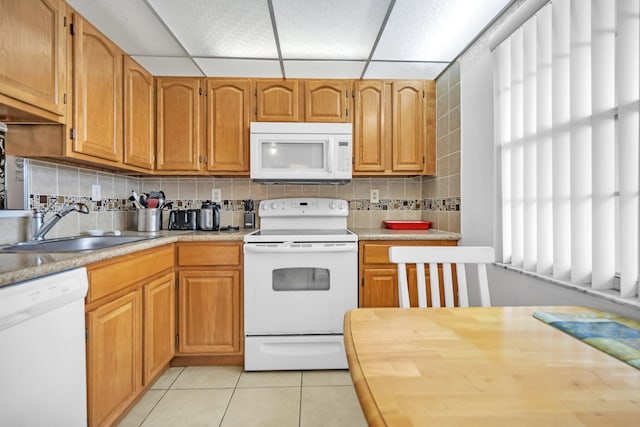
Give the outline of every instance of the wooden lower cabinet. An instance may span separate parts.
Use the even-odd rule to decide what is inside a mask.
[[[168,366],[174,355],[175,329],[175,302],[174,245],[168,245],[137,252],[88,265],[89,289],[86,301],[88,426],[113,425],[121,419],[144,391]]]
[[[396,241],[383,240],[385,241],[359,241],[359,269],[360,275],[359,298],[359,307],[399,307],[398,290],[397,267],[388,260],[388,251],[391,246],[456,246],[458,242],[454,240]],[[407,269],[409,286],[409,297],[411,306],[417,306],[417,287],[415,271],[415,266],[408,265]],[[431,300],[429,286],[429,275],[428,266],[425,266],[427,289],[427,299],[429,305]],[[441,300],[444,300],[444,289],[440,289]],[[457,284],[454,282],[454,294],[457,294]],[[439,274],[442,279],[442,272],[439,267]],[[457,295],[455,301],[457,306]]]
[[[143,332],[144,344],[144,359],[143,382],[146,385],[156,378],[169,363],[175,354],[175,274],[172,273],[152,281],[143,287],[144,299],[144,328]]]
[[[180,273],[179,298],[179,341],[178,348],[181,353],[239,353],[241,337],[239,312],[240,296],[239,271],[223,271],[189,271]]]
[[[184,242],[178,244],[177,264],[178,271],[178,342],[176,356],[171,365],[189,365],[193,364],[206,365],[220,364],[243,365],[244,356],[242,265],[242,242]]]
[[[88,416],[90,426],[110,425],[135,399],[142,388],[142,291],[138,289],[122,296],[87,313],[88,342],[87,347]]]

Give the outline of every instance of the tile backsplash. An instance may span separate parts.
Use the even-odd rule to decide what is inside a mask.
[[[52,210],[57,211],[67,204],[73,202],[83,202],[90,207],[90,215],[69,214],[51,231],[48,237],[58,237],[78,234],[92,228],[107,230],[120,229],[135,229],[136,214],[131,204],[127,200],[132,190],[142,193],[162,189],[176,208],[198,208],[203,200],[210,200],[213,187],[220,189],[222,196],[221,225],[242,225],[243,215],[242,199],[259,200],[282,197],[329,197],[349,200],[350,214],[348,220],[349,227],[380,227],[383,219],[406,219],[417,220],[424,217],[425,209],[440,210],[455,210],[456,206],[445,205],[452,201],[423,197],[423,178],[354,178],[350,183],[343,185],[269,185],[253,183],[247,178],[181,177],[160,177],[138,178],[31,160],[28,164],[29,209],[44,209],[57,197]],[[100,184],[102,197],[99,202],[91,201],[91,189],[93,184]],[[371,188],[379,190],[379,203],[371,204],[369,198]],[[168,215],[164,215],[165,227]]]
[[[460,232],[460,153],[460,142],[461,138],[460,129],[460,71],[459,62],[455,61],[439,77],[436,82],[436,177],[424,177],[422,193],[425,198],[430,201],[423,212],[422,219],[432,221],[437,229],[455,232]]]

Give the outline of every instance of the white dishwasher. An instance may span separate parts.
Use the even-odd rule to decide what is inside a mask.
[[[8,426],[87,426],[84,300],[88,287],[86,268],[79,268],[8,286],[0,287],[0,424]]]

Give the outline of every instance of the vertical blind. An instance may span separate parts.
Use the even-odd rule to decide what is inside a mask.
[[[640,218],[640,0],[554,0],[545,5],[493,50],[495,134],[501,161],[502,244],[503,262],[532,272],[600,290],[616,289],[622,297],[638,298]]]

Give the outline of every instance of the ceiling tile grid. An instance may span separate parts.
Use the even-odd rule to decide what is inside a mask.
[[[154,75],[233,77],[340,78],[435,79],[491,21],[514,0],[276,0],[68,0],[69,4]]]

